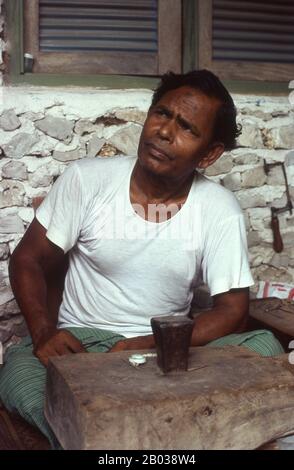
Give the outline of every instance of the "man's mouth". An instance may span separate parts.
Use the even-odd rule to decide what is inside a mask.
[[[163,150],[158,146],[152,143],[148,143],[147,141],[146,145],[148,149],[149,154],[153,157],[159,160],[164,161],[168,160],[172,160],[172,158],[170,154]]]

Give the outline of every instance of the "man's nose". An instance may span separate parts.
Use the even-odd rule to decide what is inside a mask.
[[[171,141],[174,139],[175,129],[175,124],[172,120],[168,120],[161,124],[158,130],[158,132],[161,138],[165,140]]]

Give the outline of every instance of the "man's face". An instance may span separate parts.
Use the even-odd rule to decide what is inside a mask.
[[[138,152],[139,163],[147,170],[155,174],[177,179],[184,177],[192,173],[196,167],[206,167],[218,158],[223,150],[223,145],[212,143],[213,132],[215,119],[220,103],[217,99],[205,96],[201,91],[185,86],[167,92],[158,103],[150,108],[141,134]],[[216,146],[218,150],[215,157]]]

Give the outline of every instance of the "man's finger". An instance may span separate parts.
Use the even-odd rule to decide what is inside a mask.
[[[72,351],[72,349],[68,344],[64,343],[59,343],[55,348],[57,355],[61,356],[62,355],[72,354],[75,351]]]
[[[117,352],[122,351],[126,349],[125,345],[123,341],[119,341],[107,352]]]
[[[69,343],[68,341],[67,344],[68,348],[72,351],[70,352],[76,353],[87,352],[87,351],[80,341],[79,341],[75,338],[71,339],[70,339]]]
[[[37,353],[36,355],[40,362],[47,368],[48,366],[49,361],[49,357],[52,357],[60,355],[55,351],[53,353],[53,351],[49,354],[44,353],[40,354]]]
[[[76,341],[71,338],[63,338],[62,341],[59,339],[58,343],[54,345],[54,349],[55,349],[58,355],[62,355],[69,354],[77,353],[86,352],[82,344],[77,340]]]
[[[82,343],[69,332],[65,330],[60,330],[56,338],[58,342],[57,344],[61,344],[66,345],[70,352],[76,353],[83,352],[87,352]]]
[[[37,358],[42,364],[42,366],[43,364],[46,368],[48,364],[48,358],[44,356],[39,354],[36,352],[35,354]]]

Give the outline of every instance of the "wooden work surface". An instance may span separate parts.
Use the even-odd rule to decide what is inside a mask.
[[[65,449],[248,449],[253,449],[294,429],[294,376],[286,355],[275,359],[260,357],[243,348],[236,347],[214,348],[190,348],[189,371],[163,375],[156,365],[156,357],[148,358],[147,363],[136,368],[129,364],[130,351],[109,354],[101,353],[85,353],[52,358],[48,368],[47,395],[45,414],[57,437]]]
[[[294,338],[294,302],[289,301],[276,298],[268,298],[264,299],[255,299],[250,302],[250,316],[255,319],[274,329]]]

